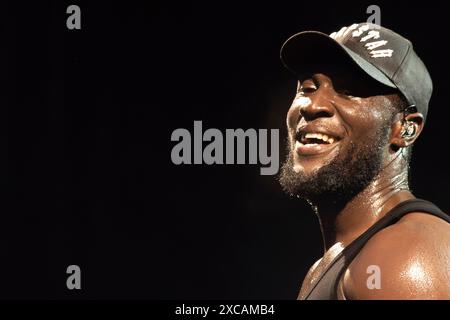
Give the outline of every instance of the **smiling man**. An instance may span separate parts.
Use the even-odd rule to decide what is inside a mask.
[[[388,29],[363,22],[343,28],[329,36],[320,32],[308,31],[297,34],[288,39],[281,49],[282,62],[298,77],[297,93],[287,115],[289,154],[281,172],[280,181],[283,189],[291,195],[306,199],[318,216],[324,242],[324,255],[310,269],[300,289],[299,299],[450,299],[450,218],[433,204],[417,198],[410,192],[408,181],[412,146],[424,128],[432,88],[432,82],[427,70],[408,40]]]

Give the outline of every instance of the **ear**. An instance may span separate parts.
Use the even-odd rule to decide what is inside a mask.
[[[402,117],[394,122],[392,126],[392,130],[391,139],[390,143],[394,150],[398,150],[398,148],[403,148],[411,146],[415,141],[423,130],[424,122],[424,118],[422,114],[417,112],[406,115],[404,118]]]

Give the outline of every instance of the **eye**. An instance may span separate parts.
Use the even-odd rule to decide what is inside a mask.
[[[297,95],[301,96],[305,96],[313,93],[318,90],[318,86],[314,79],[307,79],[303,81],[302,81],[300,86],[298,88]]]
[[[301,87],[300,91],[306,94],[313,93],[317,90],[317,87],[314,85],[310,85],[310,86]]]
[[[307,81],[299,88],[298,93],[300,95],[306,95],[314,93],[317,89],[317,87],[313,82],[309,81]]]

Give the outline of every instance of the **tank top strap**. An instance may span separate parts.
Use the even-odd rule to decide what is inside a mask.
[[[405,215],[412,212],[422,212],[436,216],[450,223],[450,217],[440,210],[437,206],[430,202],[422,199],[415,198],[400,203],[389,211],[388,213],[352,242],[340,252],[316,281],[306,296],[305,300],[330,299],[337,299],[337,288],[341,275],[371,237],[384,228],[395,223]]]

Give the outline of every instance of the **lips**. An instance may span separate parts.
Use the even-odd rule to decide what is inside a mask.
[[[340,135],[332,132],[323,128],[316,128],[306,127],[297,131],[296,135],[295,150],[299,156],[309,156],[316,155],[328,152],[335,148],[341,139]]]

